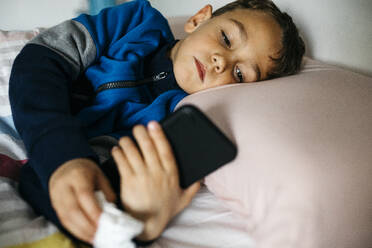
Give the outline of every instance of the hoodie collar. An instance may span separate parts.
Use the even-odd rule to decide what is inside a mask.
[[[159,49],[154,53],[150,55],[146,61],[149,61],[145,65],[145,73],[146,77],[150,77],[154,75],[158,74],[162,72],[166,72],[167,76],[163,79],[149,84],[149,88],[151,95],[155,98],[161,94],[167,91],[177,89],[182,90],[178,85],[175,79],[173,68],[173,63],[168,55],[170,50],[179,40],[175,40],[165,44]]]

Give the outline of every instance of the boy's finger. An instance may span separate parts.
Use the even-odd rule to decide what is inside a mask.
[[[143,126],[141,125],[137,125],[133,130],[133,134],[142,152],[143,157],[146,163],[145,163],[149,168],[150,169],[162,169],[158,155],[158,153],[154,143],[153,143],[152,139],[149,134],[147,129]]]
[[[76,210],[70,211],[71,218],[72,222],[66,222],[64,225],[66,228],[68,230],[75,236],[80,239],[86,242],[91,243],[94,237],[96,229],[87,219],[84,215],[83,211],[80,210]]]
[[[74,189],[75,194],[79,204],[81,208],[92,224],[96,227],[98,223],[99,218],[102,212],[102,210],[99,205],[97,198],[95,196],[94,188],[86,185],[85,187],[77,188]]]
[[[56,208],[53,203],[53,205],[59,218],[61,222],[66,228],[68,230],[77,237],[85,242],[89,242],[93,239],[96,228],[90,221],[81,209],[75,194],[73,190],[70,187],[63,195],[63,201],[56,202]]]
[[[108,180],[102,173],[98,174],[97,182],[98,186],[98,189],[102,190],[103,194],[104,194],[107,201],[111,202],[115,202],[116,200],[116,196],[111,186],[111,185]]]
[[[114,146],[111,152],[121,177],[130,176],[132,176],[134,172],[133,168],[132,167],[129,163],[122,149],[117,146]]]
[[[144,173],[145,168],[144,167],[144,163],[141,155],[137,147],[132,140],[128,137],[127,137],[120,138],[119,143],[121,147],[124,154],[132,168],[134,173],[139,174],[140,174]]]
[[[186,189],[184,191],[181,200],[180,208],[179,211],[181,211],[187,206],[188,206],[193,198],[200,189],[201,187],[201,183],[198,181],[191,185]]]
[[[159,155],[160,160],[163,167],[168,173],[178,173],[177,170],[176,161],[171,146],[162,129],[159,123],[154,121],[151,121],[148,125],[149,131]]]

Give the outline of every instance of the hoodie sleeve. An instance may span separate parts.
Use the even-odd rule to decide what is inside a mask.
[[[15,125],[25,145],[29,158],[30,164],[38,176],[44,188],[48,191],[48,182],[51,175],[60,165],[69,160],[81,157],[88,157],[96,159],[96,155],[90,147],[79,120],[71,114],[70,97],[71,86],[97,59],[110,44],[110,40],[124,35],[135,23],[130,21],[138,8],[148,1],[138,0],[104,10],[96,16],[82,15],[75,19],[66,21],[45,31],[29,42],[22,50],[15,60],[12,69],[9,85],[9,96]],[[125,22],[116,28],[114,23]]]
[[[15,125],[25,145],[30,164],[38,176],[45,190],[48,190],[48,183],[50,175],[62,164],[67,161],[76,158],[87,157],[96,158],[95,154],[91,149],[79,122],[70,112],[69,88],[76,76],[76,72],[73,66],[67,62],[65,58],[49,49],[38,45],[28,44],[17,57],[13,65],[9,85],[9,95],[13,118]]]

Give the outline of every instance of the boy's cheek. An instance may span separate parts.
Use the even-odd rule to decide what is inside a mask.
[[[180,67],[175,67],[174,70],[175,76],[178,86],[188,93],[191,93],[188,91],[190,91],[189,87],[188,87],[191,81],[190,74],[190,72],[188,72],[187,73],[186,68],[182,67],[178,66]]]

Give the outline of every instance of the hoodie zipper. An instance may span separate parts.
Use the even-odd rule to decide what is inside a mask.
[[[98,87],[96,94],[97,94],[105,90],[111,89],[124,88],[135,87],[140,86],[147,83],[154,82],[161,80],[167,77],[168,76],[168,72],[161,72],[157,74],[156,74],[151,77],[146,78],[138,81],[118,81],[105,83]]]

